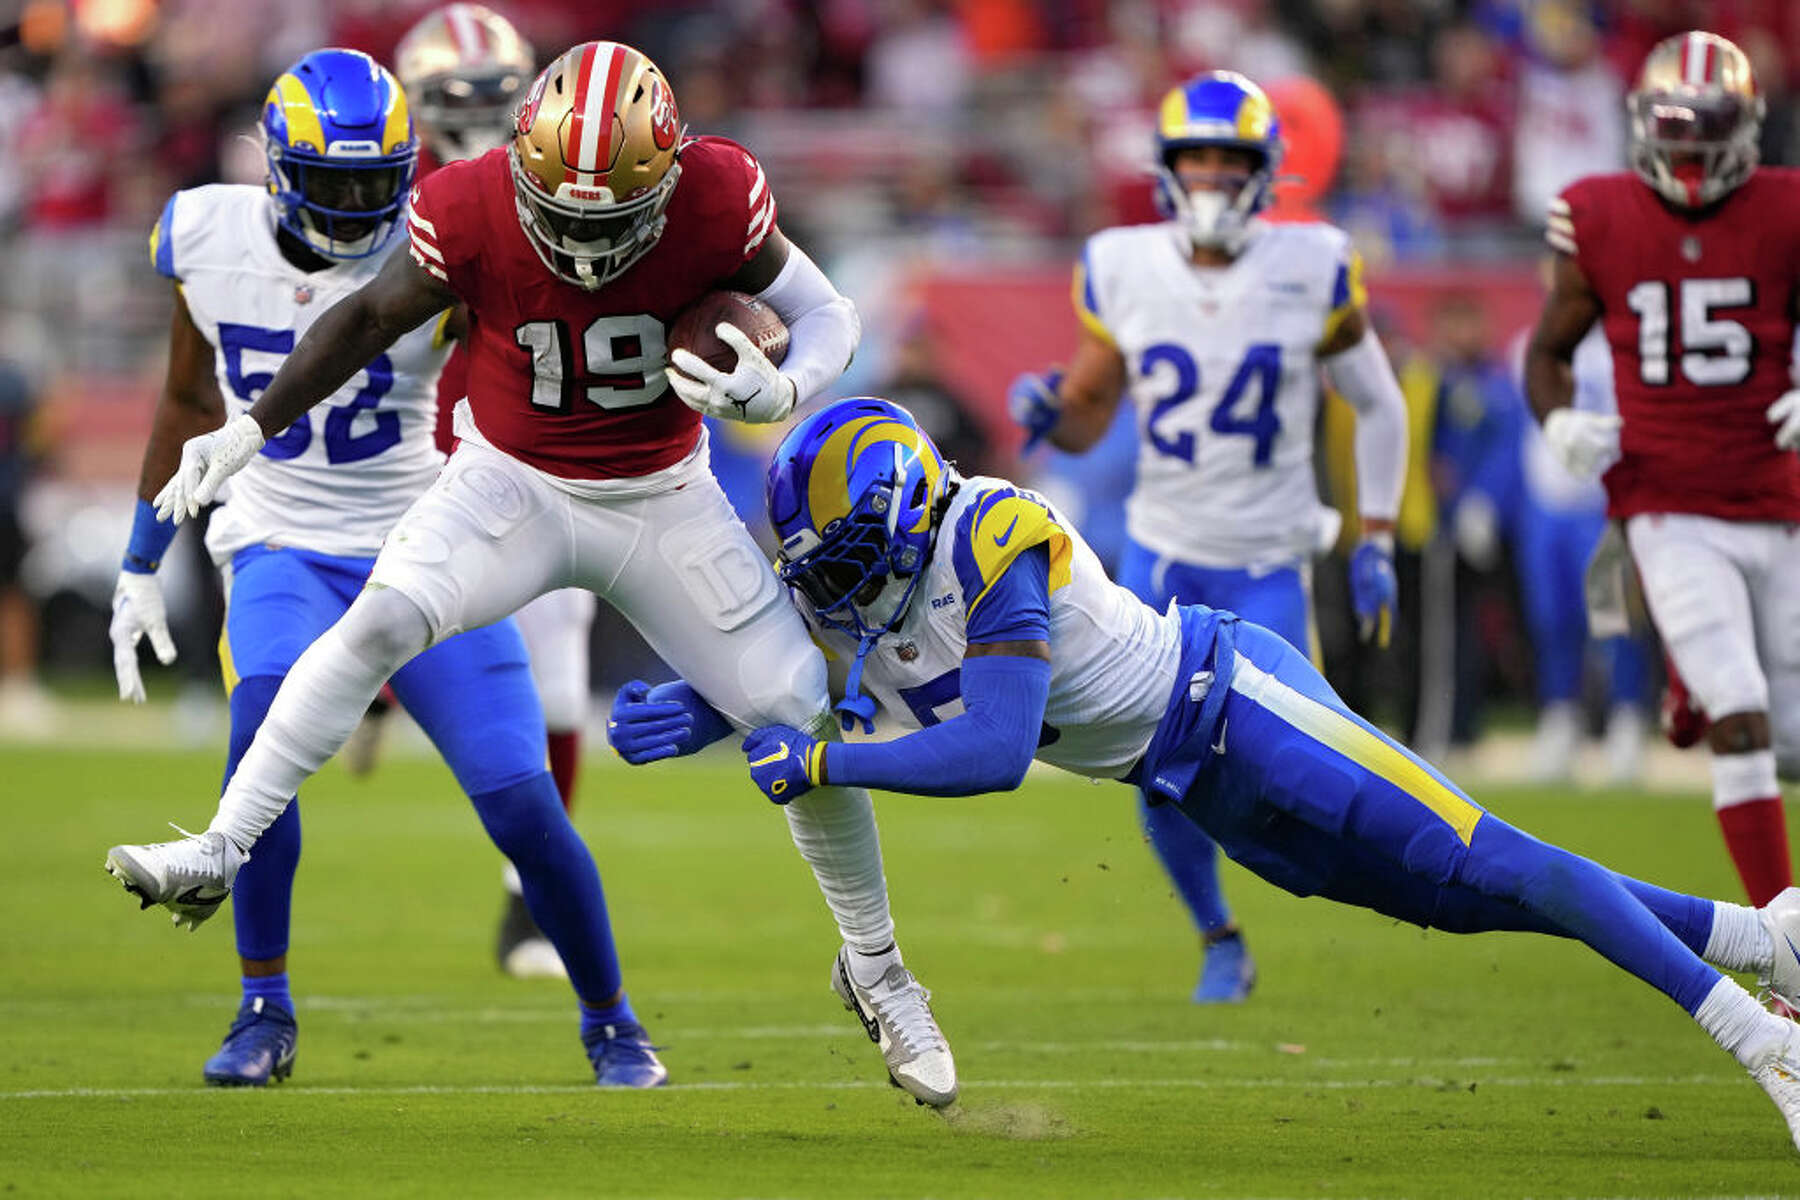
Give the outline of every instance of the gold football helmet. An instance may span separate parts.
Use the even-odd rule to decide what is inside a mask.
[[[664,215],[680,174],[678,155],[684,133],[669,83],[654,63],[635,49],[613,42],[588,42],[567,50],[537,77],[518,111],[509,152],[518,214],[526,235],[547,267],[559,277],[591,291],[622,274],[655,245],[667,220]]]
[[[1766,103],[1758,93],[1748,57],[1733,43],[1712,33],[1692,31],[1660,41],[1647,57],[1628,99],[1631,164],[1644,181],[1668,202],[1686,208],[1702,208],[1717,201],[1747,180],[1759,162],[1758,137]]]
[[[426,146],[441,163],[476,157],[507,142],[513,106],[530,81],[534,66],[533,49],[509,21],[481,4],[453,3],[426,14],[404,35],[395,52],[396,73],[409,97]]]

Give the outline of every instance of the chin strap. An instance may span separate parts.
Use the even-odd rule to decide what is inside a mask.
[[[833,707],[839,713],[844,731],[852,731],[859,720],[862,725],[862,732],[869,735],[874,732],[875,701],[871,698],[860,694],[860,680],[868,653],[874,648],[879,635],[862,636],[849,671],[844,698]]]

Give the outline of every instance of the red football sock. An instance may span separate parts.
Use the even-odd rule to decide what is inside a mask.
[[[565,811],[572,811],[580,754],[580,733],[575,730],[559,731],[553,730],[548,733],[548,754],[551,772]]]
[[[1733,804],[1717,810],[1717,816],[1731,857],[1751,903],[1759,908],[1792,883],[1788,840],[1781,797],[1773,796]]]

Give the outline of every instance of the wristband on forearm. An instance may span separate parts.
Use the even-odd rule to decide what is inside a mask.
[[[132,573],[154,574],[161,565],[161,561],[176,533],[176,527],[173,523],[157,520],[155,506],[150,502],[141,498],[136,501],[133,525],[121,568]]]

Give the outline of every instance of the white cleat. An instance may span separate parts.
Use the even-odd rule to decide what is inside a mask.
[[[506,951],[502,959],[502,970],[515,979],[547,979],[560,980],[568,978],[568,971],[559,954],[547,938],[539,936],[521,940]]]
[[[1751,1076],[1768,1095],[1780,1111],[1788,1127],[1796,1148],[1800,1150],[1800,1026],[1791,1025],[1786,1038],[1759,1066],[1751,1069]]]
[[[1771,969],[1761,983],[1792,1008],[1800,1008],[1800,887],[1788,887],[1757,912],[1773,943],[1773,957]]]
[[[841,948],[833,964],[831,984],[846,1008],[860,1019],[871,1041],[878,1043],[893,1083],[913,1096],[919,1104],[942,1108],[956,1101],[958,1090],[954,1059],[929,1007],[929,993],[901,963],[893,963],[878,982],[865,989],[854,981],[849,969],[848,948]]]
[[[126,890],[139,897],[143,909],[158,903],[172,910],[174,925],[194,929],[214,914],[230,893],[235,876],[249,857],[221,833],[188,834],[176,827],[185,836],[180,840],[154,844],[113,846],[105,859],[105,869],[121,881]]]

